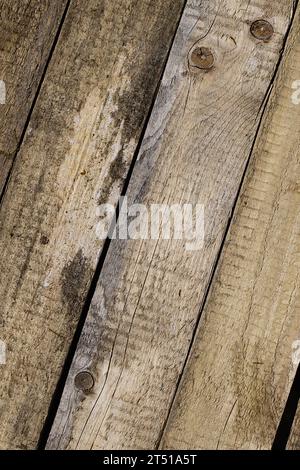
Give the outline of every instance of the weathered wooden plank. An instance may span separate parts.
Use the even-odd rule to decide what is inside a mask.
[[[1,261],[0,278],[1,312],[1,327],[0,338],[7,343],[7,364],[0,369],[1,416],[0,447],[30,448],[35,446],[67,351],[103,244],[96,233],[99,220],[98,207],[101,202],[116,201],[130,162],[137,145],[183,6],[183,0],[158,0],[154,8],[151,0],[125,0],[115,1],[93,0],[86,2],[72,0],[58,43],[50,64],[8,187],[0,212],[1,234],[0,241]]]
[[[0,103],[1,118],[0,123],[0,193],[1,193],[18,146],[22,133],[48,58],[56,34],[68,0],[46,0],[42,2],[38,0],[27,0],[23,1],[17,0],[0,0],[0,17],[1,21],[0,34],[0,77],[2,89]]]
[[[128,203],[137,202],[148,205],[155,203],[203,203],[206,211],[206,234],[204,250],[188,252],[184,240],[146,240],[112,241],[70,372],[48,444],[48,448],[153,448],[158,442],[187,352],[199,310],[231,211],[258,124],[261,109],[281,48],[290,17],[292,2],[276,1],[189,0],[187,4],[176,38],[140,154],[128,189]],[[275,33],[268,43],[255,39],[249,32],[251,23],[262,16],[274,25]],[[86,369],[94,375],[95,384],[89,394],[74,389],[74,379],[77,373]],[[201,47],[204,57],[194,55],[194,50]],[[194,63],[206,66],[205,70],[194,67]]]
[[[271,449],[275,435],[299,361],[295,346],[299,346],[300,310],[299,268],[300,264],[300,220],[299,207],[300,155],[299,151],[300,135],[299,93],[300,61],[300,12],[299,7],[284,59],[274,88],[268,109],[242,190],[214,281],[200,321],[199,329],[181,387],[175,401],[161,447],[166,448],[232,449]]]

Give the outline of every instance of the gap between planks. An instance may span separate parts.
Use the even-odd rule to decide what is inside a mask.
[[[300,369],[299,360],[300,362],[299,353],[299,339],[293,345],[293,350],[295,365],[298,369],[294,381],[287,404],[282,417],[282,441],[280,441],[280,434],[274,443],[273,448],[281,450],[285,448],[288,450],[300,450],[300,404],[299,400],[300,396]]]

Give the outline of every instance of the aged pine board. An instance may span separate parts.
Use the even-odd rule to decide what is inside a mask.
[[[2,90],[0,104],[0,193],[1,193],[11,166],[34,98],[39,84],[56,34],[67,2],[66,0],[23,0],[0,0],[0,77]]]
[[[129,205],[133,202],[149,205],[153,203],[202,203],[205,207],[205,247],[199,251],[187,251],[184,240],[146,240],[112,241],[103,268],[80,341],[78,346],[48,443],[49,449],[106,449],[153,448],[158,444],[181,370],[186,356],[199,310],[232,208],[258,125],[261,110],[283,43],[283,37],[289,24],[292,2],[270,1],[190,0],[187,4],[169,59],[157,99],[127,193]],[[195,69],[187,64],[194,47],[207,47],[214,53],[215,65],[208,71]],[[275,33],[270,42],[260,42],[249,34],[251,22],[264,16],[274,25]],[[95,383],[89,394],[77,390],[74,385],[75,374],[86,369],[94,375]]]
[[[284,59],[271,96],[271,100],[257,142],[218,267],[200,322],[198,331],[184,376],[173,406],[161,447],[165,449],[270,449],[299,363],[299,353],[294,348],[299,345],[300,319],[300,185],[300,125],[299,100],[300,56],[300,13],[298,9]]]
[[[0,338],[7,343],[7,364],[0,367],[1,419],[0,448],[33,448],[36,444],[80,314],[103,243],[98,234],[99,213],[98,208],[101,202],[116,202],[126,173],[139,139],[183,6],[183,0],[158,0],[154,8],[151,0],[121,0],[117,2],[98,0],[84,2],[73,0],[71,4],[13,171],[0,211],[1,234],[0,239],[1,262],[0,270],[1,322]]]

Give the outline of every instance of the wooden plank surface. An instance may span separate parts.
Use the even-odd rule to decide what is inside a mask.
[[[1,339],[7,345],[7,364],[0,368],[1,417],[0,448],[31,448],[36,445],[59,375],[85,299],[103,242],[97,235],[99,219],[98,207],[101,202],[116,201],[130,162],[137,145],[183,6],[183,0],[157,0],[154,8],[151,0],[123,0],[117,1],[91,0],[87,2],[72,0],[58,43],[50,64],[8,187],[0,211],[1,234],[0,239],[1,263],[0,274],[1,320]]]
[[[34,98],[39,84],[56,34],[67,2],[66,0],[23,0],[0,0],[0,79],[3,83],[4,97],[1,101],[0,108],[1,117],[0,122],[0,193],[1,193],[11,166],[14,157]]]
[[[201,303],[203,299],[248,157],[258,125],[260,112],[280,53],[290,17],[292,2],[280,1],[217,0],[189,0],[181,22],[138,160],[128,190],[128,204],[134,202],[149,205],[153,203],[200,203],[205,205],[205,246],[201,251],[186,251],[185,240],[115,240],[111,244],[75,356],[49,440],[47,448],[109,449],[154,448],[158,443],[189,345]],[[269,42],[257,40],[249,33],[252,22],[263,17],[273,25],[275,33]],[[88,393],[77,390],[74,385],[75,374],[87,370],[94,375],[94,388]],[[209,70],[204,70],[194,66],[198,59],[193,52],[201,47],[206,57],[200,57],[200,66],[205,63]]]
[[[298,8],[286,55],[273,91],[271,101],[254,152],[254,156],[247,174],[215,277],[201,319],[193,349],[171,413],[161,446],[165,449],[271,449],[275,435],[299,361],[295,348],[299,342],[300,320],[300,216],[299,212],[300,148],[299,80],[300,74],[300,12]]]

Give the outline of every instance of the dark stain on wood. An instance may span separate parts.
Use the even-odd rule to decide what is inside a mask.
[[[87,258],[83,254],[82,249],[80,249],[72,261],[68,262],[63,269],[61,275],[61,286],[62,300],[65,305],[67,305],[68,310],[71,315],[78,316],[78,310],[81,308],[87,288],[87,284],[91,278],[93,271]]]

